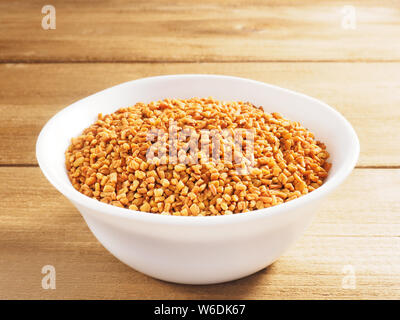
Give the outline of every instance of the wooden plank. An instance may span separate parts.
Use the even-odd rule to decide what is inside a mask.
[[[400,189],[400,169],[356,169],[348,180],[326,200],[310,228],[295,246],[270,267],[244,279],[220,285],[200,286],[177,285],[152,279],[131,269],[109,254],[96,240],[75,208],[45,180],[39,168],[0,168],[0,193],[2,197],[0,204],[0,299],[80,298],[113,299],[195,299],[199,298],[274,299],[328,299],[400,298],[400,219],[400,205],[397,199]],[[54,265],[57,273],[56,290],[42,290],[41,285],[41,268],[46,264]],[[346,289],[342,287],[345,268],[349,265],[355,270],[356,289]]]
[[[126,81],[154,75],[188,73],[209,73],[233,75],[250,78],[274,84],[305,93],[325,101],[341,112],[355,127],[361,142],[361,153],[358,166],[400,166],[400,128],[398,124],[400,120],[400,96],[395,93],[399,90],[400,76],[400,63],[183,63],[165,64],[161,63],[117,64],[79,64],[0,64],[0,140],[0,164],[36,164],[35,153],[35,142],[41,128],[50,117],[69,104],[86,96],[113,85]]]
[[[293,1],[289,0],[221,1],[208,0],[204,1],[186,0],[171,1],[167,0],[137,1],[122,0],[110,1],[80,1],[72,4],[61,0],[54,0],[50,2],[56,9],[56,30],[43,30],[41,25],[43,0],[15,0],[0,2],[0,61],[111,61],[254,61],[333,61],[400,60],[400,43],[393,40],[394,35],[400,34],[400,13],[398,2],[391,0],[343,0],[327,1],[321,0]],[[346,14],[343,7],[350,4],[355,9],[356,29],[346,29],[341,26]]]

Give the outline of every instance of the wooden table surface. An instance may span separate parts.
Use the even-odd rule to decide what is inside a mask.
[[[199,298],[282,299],[313,299],[400,298],[400,4],[397,0],[305,1],[276,0],[202,1],[128,1],[121,0],[75,1],[0,0],[0,299],[61,299],[84,298],[109,299],[195,299]],[[77,210],[47,182],[38,167],[35,157],[35,142],[41,128],[50,117],[69,104],[97,91],[122,82],[147,76],[179,73],[209,73],[233,75],[259,80],[302,92],[320,99],[335,107],[352,123],[360,138],[361,154],[356,168],[344,184],[327,200],[310,227],[296,245],[271,266],[247,278],[219,285],[193,286],[172,284],[150,278],[126,266],[107,252],[91,233]],[[56,30],[42,29],[42,6],[52,4],[56,10]],[[56,289],[43,290],[41,269],[46,265],[53,265],[56,270]],[[349,11],[355,9],[356,29],[349,29],[342,23]]]

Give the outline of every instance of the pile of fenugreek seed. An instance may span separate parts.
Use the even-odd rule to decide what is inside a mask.
[[[100,114],[97,121],[83,132],[81,136],[73,139],[66,153],[66,166],[72,185],[81,193],[105,203],[140,211],[181,216],[222,215],[245,212],[270,207],[299,197],[321,186],[331,166],[327,161],[329,155],[324,144],[314,139],[314,135],[298,123],[286,119],[276,113],[269,114],[249,103],[217,101],[211,98],[186,100],[168,99],[147,104],[140,103],[105,116]]]

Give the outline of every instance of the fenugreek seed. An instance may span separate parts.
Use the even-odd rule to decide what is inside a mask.
[[[200,211],[199,207],[195,204],[192,204],[190,208],[190,210],[192,214],[197,216],[198,215]]]
[[[116,183],[117,181],[117,174],[118,173],[114,172],[110,174],[109,177],[109,182],[112,183]]]
[[[164,207],[164,211],[167,212],[169,212],[171,208],[171,203],[166,203]]]
[[[155,178],[153,177],[149,177],[145,180],[146,182],[146,183],[150,184],[154,184],[155,182]]]
[[[215,205],[211,205],[209,206],[209,210],[210,210],[212,214],[218,214],[218,212],[214,206]]]
[[[254,168],[251,170],[251,174],[254,175],[258,175],[262,174],[262,171],[258,168]]]
[[[131,191],[136,191],[139,185],[140,184],[138,180],[134,180],[131,185],[130,188]]]
[[[256,203],[256,207],[257,209],[261,209],[264,208],[264,203],[261,201],[257,201]]]
[[[133,204],[129,206],[129,209],[137,211],[140,209],[135,205]]]
[[[161,183],[164,188],[168,188],[170,184],[170,183],[167,179],[163,179],[162,178]]]
[[[142,163],[141,161],[140,168],[143,172],[144,171],[148,168],[148,164],[147,163],[143,161]]]
[[[185,195],[184,196],[188,194],[189,190],[187,186],[186,187],[185,185],[181,191],[181,195]]]
[[[155,170],[152,170],[147,172],[147,177],[154,178],[156,178],[158,176]]]
[[[85,161],[84,157],[79,157],[81,158],[76,159],[73,164],[74,167],[78,167],[79,166]]]
[[[85,180],[85,184],[89,186],[90,186],[96,182],[96,178],[97,177],[93,176],[91,177],[90,177]]]
[[[114,201],[113,200],[112,205],[117,206],[123,208],[124,208],[124,205],[119,201]]]
[[[244,184],[240,183],[236,184],[236,190],[241,191],[245,191],[247,188]]]
[[[189,192],[188,197],[192,200],[196,199],[196,194],[192,193],[194,192]]]
[[[244,201],[240,201],[238,204],[238,208],[241,212],[242,211],[246,208],[246,203]]]
[[[218,172],[214,173],[212,173],[211,176],[211,180],[216,180],[220,177],[219,176]]]
[[[118,200],[125,206],[129,204],[129,199],[126,197],[122,197]]]
[[[135,172],[135,177],[139,179],[143,179],[147,176],[146,175],[143,171],[138,170],[136,171]]]
[[[175,171],[180,172],[185,170],[186,168],[187,167],[183,164],[179,164],[175,166]]]
[[[213,195],[216,195],[217,194],[217,190],[215,186],[216,185],[210,184],[209,186],[211,191]]]
[[[143,194],[147,194],[147,192],[148,192],[146,188],[138,188],[137,191],[138,193]]]
[[[185,187],[184,183],[181,181],[180,180],[176,186],[176,191],[179,192]]]
[[[150,204],[147,202],[146,202],[140,207],[140,211],[149,212],[151,207],[150,208]]]
[[[154,192],[154,196],[157,197],[161,197],[163,194],[163,189],[161,188],[157,189],[155,189]]]
[[[280,167],[276,166],[273,168],[273,174],[274,176],[278,176],[279,175],[281,171]]]
[[[224,192],[225,193],[229,195],[231,195],[233,190],[232,186],[229,185],[225,187]]]
[[[104,192],[114,192],[115,190],[116,189],[112,186],[110,185],[105,185],[103,189]]]
[[[259,197],[255,194],[246,194],[246,199],[249,200],[254,200],[258,198]]]

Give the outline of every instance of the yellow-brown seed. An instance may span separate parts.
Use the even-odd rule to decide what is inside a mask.
[[[192,204],[192,206],[190,208],[191,213],[196,216],[198,215],[200,211],[199,207],[195,204]]]

